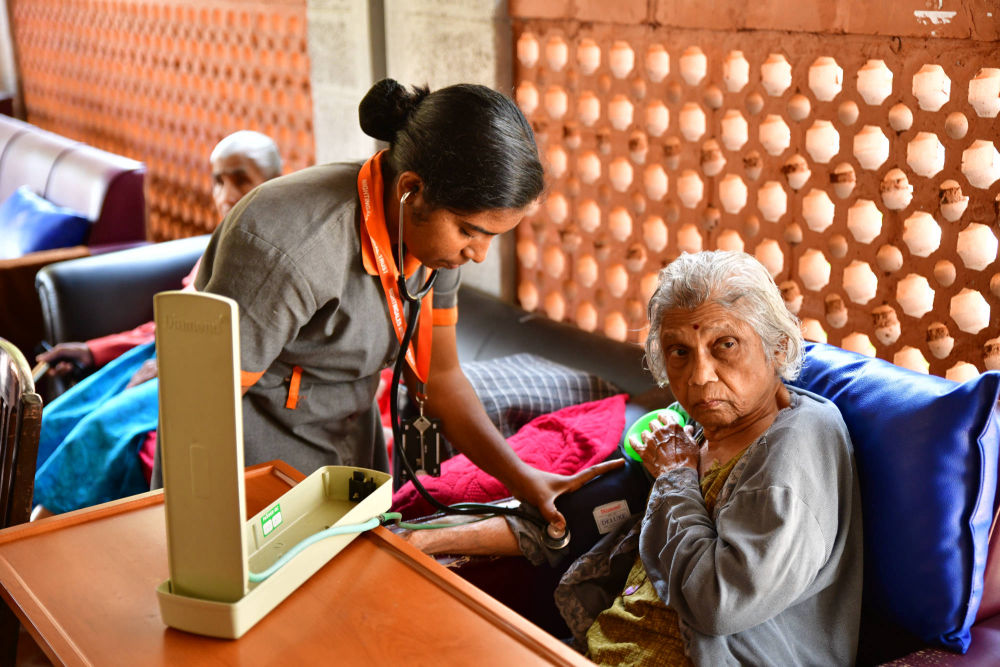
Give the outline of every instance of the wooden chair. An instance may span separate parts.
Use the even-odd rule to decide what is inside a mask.
[[[0,338],[0,529],[28,521],[31,510],[42,410],[42,400],[35,392],[30,368],[23,354],[10,342]],[[0,603],[0,664],[15,664],[19,626],[18,617],[5,605]]]

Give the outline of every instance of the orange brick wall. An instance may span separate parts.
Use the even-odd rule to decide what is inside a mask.
[[[210,232],[217,223],[212,203],[208,156],[216,141],[238,129],[258,130],[275,138],[284,156],[286,173],[314,163],[314,153],[305,0],[8,0],[28,122],[80,141],[147,163],[148,236],[157,241]]]
[[[920,2],[903,12],[854,3],[855,13],[835,12],[842,3],[764,3],[773,11],[766,15],[737,0],[720,0],[709,14],[681,10],[696,3],[620,0],[611,10],[604,3],[513,0],[516,99],[534,126],[550,182],[548,199],[538,215],[518,228],[518,298],[524,307],[618,339],[642,342],[646,334],[645,308],[659,268],[682,252],[716,248],[741,249],[757,256],[774,275],[790,307],[804,322],[807,336],[884,358],[904,366],[957,379],[1000,366],[1000,264],[997,260],[1000,159],[997,149],[1000,74],[996,22],[971,10],[955,12],[955,22],[935,24]]]

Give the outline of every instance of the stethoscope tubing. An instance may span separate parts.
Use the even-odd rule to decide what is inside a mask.
[[[429,293],[439,275],[436,269],[432,271],[416,294],[410,294],[403,269],[404,259],[404,247],[403,240],[405,203],[412,191],[407,191],[400,197],[397,245],[399,269],[398,285],[401,296],[409,305],[406,326],[400,345],[400,350],[393,368],[390,392],[390,417],[392,425],[395,453],[400,459],[416,489],[432,507],[445,514],[479,515],[512,515],[533,522],[545,531],[548,525],[544,520],[518,509],[478,503],[460,503],[449,506],[434,498],[419,480],[406,455],[402,443],[402,425],[399,413],[398,395],[402,376],[402,369],[405,362],[405,353],[412,338],[424,297]]]

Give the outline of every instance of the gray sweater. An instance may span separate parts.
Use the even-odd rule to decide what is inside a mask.
[[[853,665],[857,645],[862,584],[862,531],[860,499],[849,434],[836,406],[822,397],[791,387],[791,406],[781,411],[768,431],[749,447],[728,478],[712,516],[705,508],[696,471],[680,468],[655,480],[643,520],[606,537],[569,567],[556,592],[556,603],[580,643],[593,620],[620,592],[637,550],[660,598],[678,614],[688,654],[696,665],[776,664],[787,665]]]

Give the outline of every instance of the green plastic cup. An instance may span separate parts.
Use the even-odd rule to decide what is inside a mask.
[[[666,408],[652,411],[647,413],[641,417],[628,429],[623,438],[623,448],[626,454],[635,461],[641,461],[641,458],[631,445],[630,440],[633,435],[639,437],[642,432],[648,430],[652,421],[670,412],[682,428],[689,422],[689,416],[677,401]]]

